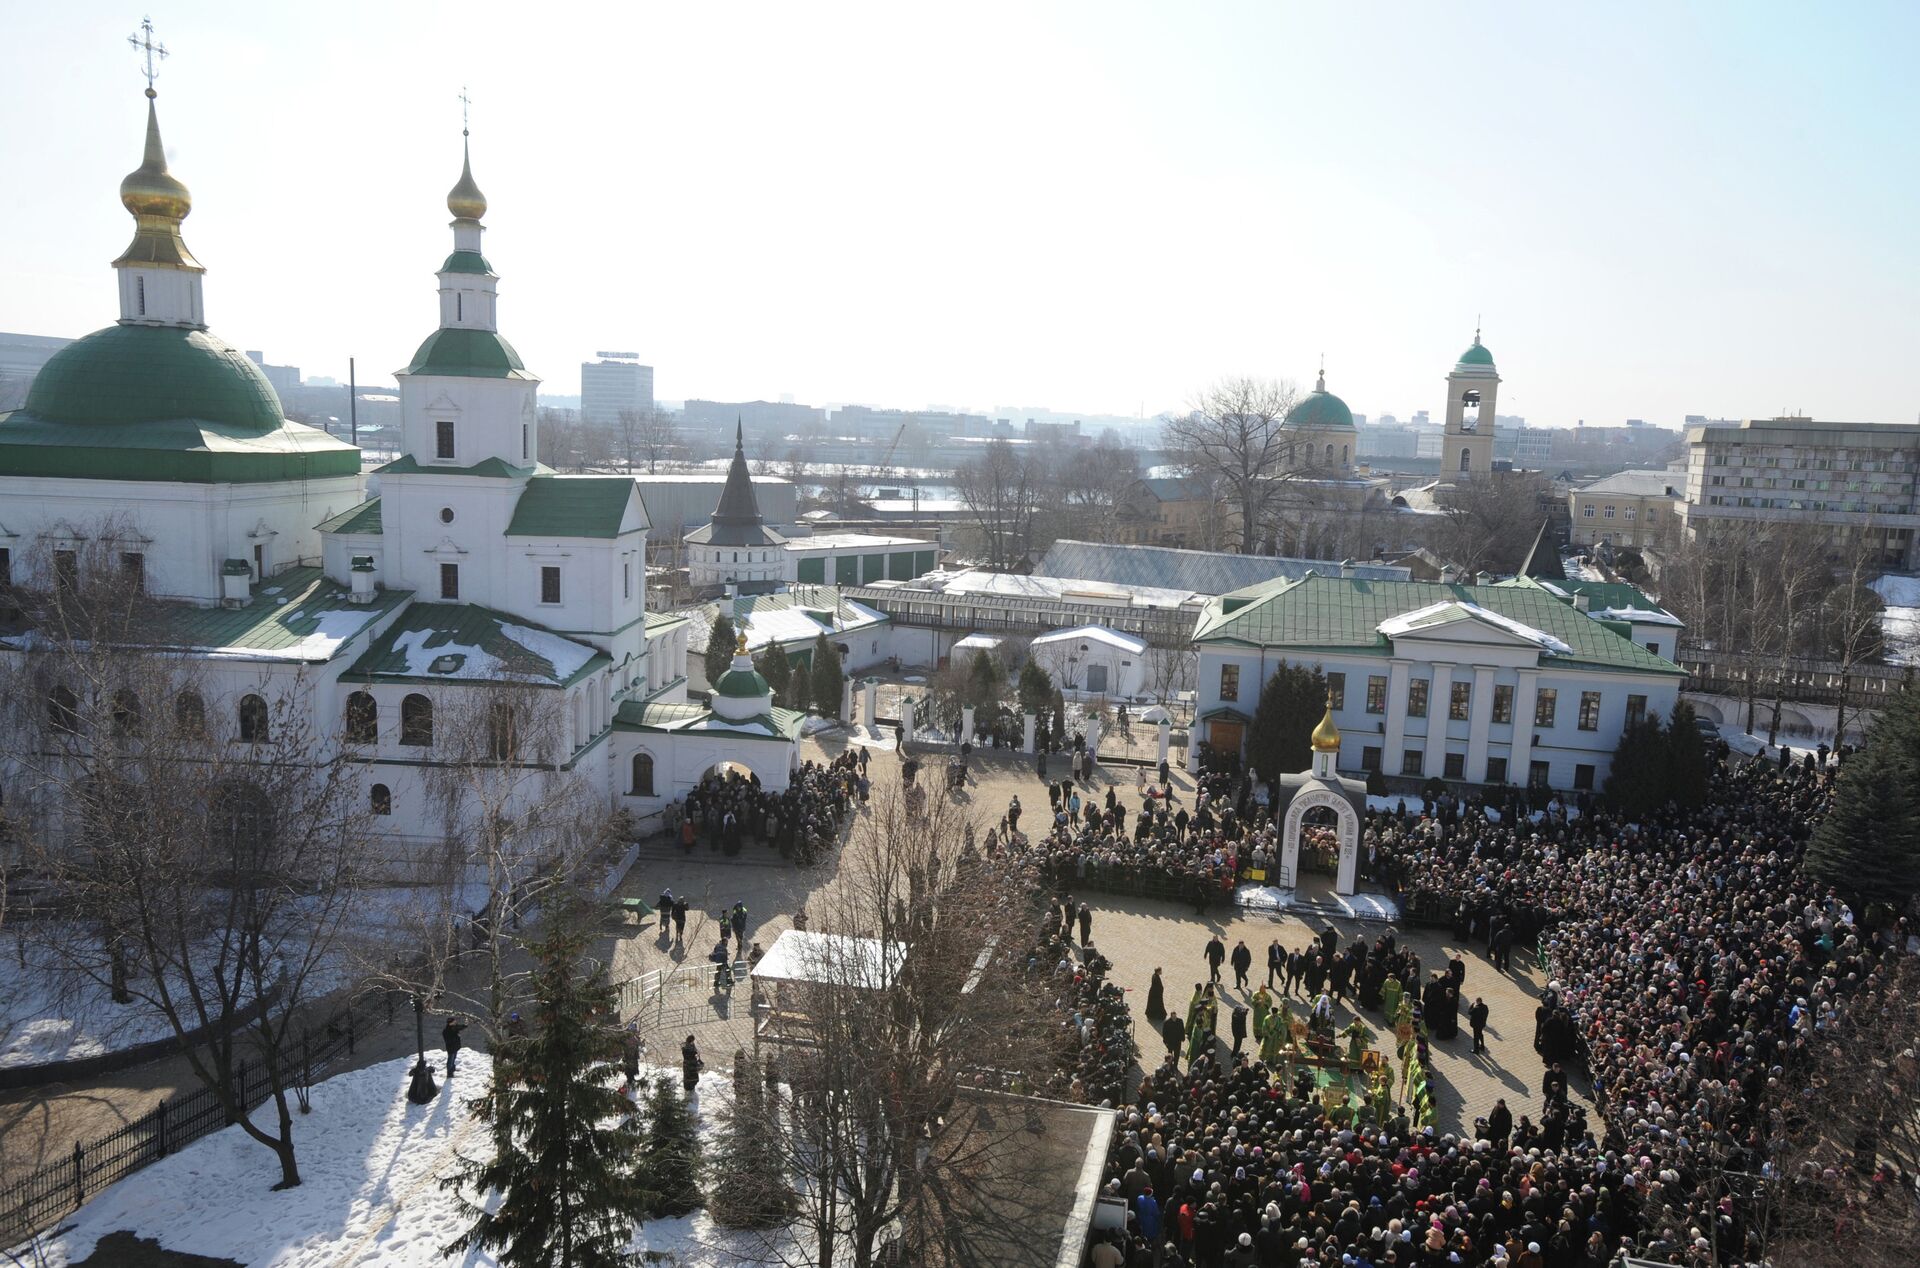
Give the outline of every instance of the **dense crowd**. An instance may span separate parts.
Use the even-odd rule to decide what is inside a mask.
[[[731,767],[708,773],[679,806],[669,811],[670,828],[678,833],[683,848],[690,851],[700,842],[730,854],[738,852],[747,838],[764,842],[808,864],[829,850],[838,839],[851,807],[867,798],[870,787],[862,759],[866,749],[849,749],[826,765],[809,760],[795,772],[785,792],[774,793],[764,789],[756,776]]]
[[[1811,1045],[1882,966],[1904,928],[1865,932],[1841,902],[1797,871],[1801,850],[1832,795],[1831,770],[1753,763],[1719,772],[1710,804],[1629,824],[1592,805],[1529,819],[1524,805],[1433,804],[1368,818],[1367,841],[1377,865],[1410,892],[1443,897],[1459,934],[1485,944],[1495,963],[1539,944],[1551,978],[1535,1018],[1543,1097],[1539,1122],[1504,1107],[1465,1136],[1414,1127],[1403,1113],[1345,1122],[1276,1080],[1253,1052],[1230,1054],[1207,1042],[1184,1071],[1172,1053],[1125,1107],[1105,1179],[1130,1206],[1128,1234],[1093,1263],[1213,1268],[1385,1265],[1509,1264],[1533,1268],[1603,1268],[1629,1253],[1677,1265],[1739,1264],[1757,1257],[1758,1212],[1705,1182],[1709,1171],[1761,1172],[1781,1091],[1805,1083]],[[1447,1040],[1462,1002],[1434,972],[1422,986],[1419,1012],[1434,1043]],[[1595,1131],[1567,1101],[1567,1070],[1585,1062],[1602,1119]],[[1410,988],[1421,970],[1401,961],[1395,979]]]

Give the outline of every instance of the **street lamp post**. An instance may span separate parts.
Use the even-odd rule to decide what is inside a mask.
[[[416,1037],[417,1059],[412,1071],[407,1097],[413,1104],[426,1104],[431,1102],[437,1097],[438,1089],[424,1054],[424,1000],[421,994],[415,993],[412,998],[416,1021]]]

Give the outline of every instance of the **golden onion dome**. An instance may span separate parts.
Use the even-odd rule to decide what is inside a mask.
[[[459,180],[447,196],[447,207],[455,218],[479,221],[487,210],[486,198],[475,182],[471,173],[466,141],[463,133],[463,170]]]
[[[155,92],[150,87],[146,94],[149,100],[149,116],[143,160],[139,168],[126,176],[121,183],[120,194],[124,207],[136,217],[149,216],[178,221],[184,219],[191,211],[191,198],[187,187],[169,173],[161,141],[154,102]]]
[[[1310,741],[1312,749],[1317,752],[1337,752],[1341,744],[1341,737],[1332,715],[1332,698],[1329,692],[1325,714],[1312,733]]]

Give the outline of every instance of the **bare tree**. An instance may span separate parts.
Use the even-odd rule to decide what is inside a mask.
[[[1033,527],[1041,480],[1039,465],[1032,454],[1003,440],[994,440],[980,457],[958,468],[955,473],[959,491],[980,534],[987,568],[999,570],[1010,569],[1025,561],[1032,547]]]
[[[680,445],[678,426],[672,415],[656,407],[646,410],[623,410],[619,412],[617,425],[620,448],[628,472],[633,472],[637,461],[645,461],[647,474],[654,474],[660,461],[670,456]]]
[[[1168,421],[1163,428],[1163,445],[1195,474],[1208,478],[1237,509],[1239,521],[1236,549],[1241,553],[1254,554],[1260,543],[1264,512],[1276,484],[1297,468],[1298,438],[1283,425],[1287,413],[1300,397],[1296,386],[1288,381],[1242,377],[1223,380],[1201,396],[1187,415]]]
[[[1138,486],[1140,468],[1138,452],[1115,435],[1107,435],[1093,446],[1077,447],[1052,446],[1043,452],[1049,505],[1056,525],[1050,536],[1096,541],[1115,541],[1130,492]]]
[[[1496,475],[1492,478],[1465,482],[1446,492],[1440,500],[1444,521],[1435,538],[1435,548],[1442,558],[1469,573],[1482,571],[1513,572],[1521,566],[1541,524],[1542,512],[1535,483],[1521,476]]]
[[[1192,647],[1165,648],[1155,646],[1148,649],[1147,656],[1147,678],[1149,689],[1155,700],[1163,705],[1167,705],[1180,695],[1194,689],[1197,670],[1197,654]]]
[[[782,1009],[804,1028],[805,1042],[782,1047],[778,1067],[787,1087],[783,1160],[799,1200],[788,1247],[769,1245],[770,1256],[794,1263],[870,1268],[890,1235],[900,1264],[995,1263],[992,1249],[1021,1234],[976,1196],[1027,1134],[1024,1113],[966,1113],[971,1087],[1008,1081],[1031,1087],[1049,1067],[1054,1018],[1023,972],[1035,914],[1026,900],[1036,881],[1017,860],[989,860],[952,847],[967,831],[965,807],[944,797],[916,799],[893,790],[878,797],[859,827],[838,881],[809,904],[822,939],[811,956],[815,984],[782,998]]]
[[[110,521],[29,561],[26,583],[16,591],[30,633],[0,663],[0,699],[10,733],[25,740],[14,755],[14,781],[25,806],[24,860],[56,896],[66,916],[35,927],[35,942],[51,972],[167,1024],[196,1078],[215,1094],[227,1118],[276,1153],[282,1188],[300,1184],[288,1092],[299,1092],[302,1068],[288,1041],[297,1017],[317,998],[353,984],[353,971],[341,945],[362,912],[372,859],[356,769],[319,726],[312,680],[294,671],[213,677],[168,642],[171,610],[145,595],[131,523]],[[261,1122],[246,1102],[261,1073],[266,1078],[274,1121]]]

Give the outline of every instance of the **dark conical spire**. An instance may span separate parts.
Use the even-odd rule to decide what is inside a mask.
[[[717,526],[758,526],[762,521],[744,453],[742,421],[736,420],[736,446],[722,494],[711,520]]]

